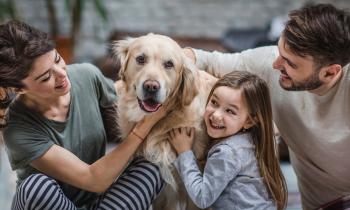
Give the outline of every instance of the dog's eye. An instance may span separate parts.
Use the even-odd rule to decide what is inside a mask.
[[[164,67],[168,69],[175,67],[174,66],[174,65],[173,61],[169,60],[170,61],[166,61],[164,64]]]
[[[143,54],[136,57],[136,59],[137,63],[141,65],[146,63],[146,56]]]

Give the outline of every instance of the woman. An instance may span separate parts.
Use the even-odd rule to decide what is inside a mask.
[[[105,155],[105,144],[107,139],[102,112],[113,109],[113,105],[117,97],[112,82],[103,77],[97,68],[89,64],[76,64],[67,66],[48,38],[46,33],[40,31],[24,23],[11,21],[0,26],[0,77],[1,109],[6,109],[3,132],[6,149],[12,168],[16,171],[18,179],[17,191],[13,200],[12,209],[147,209],[162,187],[162,181],[157,167],[141,158],[134,159],[123,173],[125,168],[136,150],[155,123],[165,115],[164,109],[145,118],[142,122],[138,123],[129,135],[111,152]]]

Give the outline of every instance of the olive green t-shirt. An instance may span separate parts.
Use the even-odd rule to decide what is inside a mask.
[[[8,125],[4,131],[4,138],[6,149],[11,165],[12,169],[16,171],[18,179],[18,185],[31,174],[40,172],[30,166],[30,162],[41,156],[54,144],[58,145],[70,151],[81,160],[88,164],[93,163],[105,154],[106,134],[100,111],[101,107],[106,107],[112,104],[117,98],[112,81],[104,77],[96,67],[90,64],[76,64],[66,66],[69,79],[71,83],[71,100],[68,115],[65,122],[60,122],[48,119],[36,112],[27,108],[24,104],[19,101],[15,101],[10,107],[8,118]],[[77,207],[88,205],[93,201],[97,194],[84,191],[67,184],[59,182],[60,186],[67,197],[74,202]]]

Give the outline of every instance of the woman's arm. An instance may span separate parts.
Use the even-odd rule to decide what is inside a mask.
[[[162,107],[160,110],[153,114],[146,116],[142,121],[138,123],[130,134],[113,150],[109,153],[90,165],[82,161],[71,152],[57,145],[52,146],[45,154],[31,162],[31,166],[44,173],[54,178],[78,188],[93,192],[104,192],[121,173],[138,147],[154,125],[166,114],[165,110]]]

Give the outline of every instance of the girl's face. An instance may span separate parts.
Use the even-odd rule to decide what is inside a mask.
[[[34,98],[54,98],[65,95],[70,91],[71,85],[66,72],[66,65],[64,61],[61,57],[56,50],[52,50],[38,57],[34,62],[31,70],[29,76],[22,80],[25,86],[22,91],[26,96]]]
[[[212,95],[210,98],[205,110],[204,117],[208,135],[213,138],[221,138],[233,135],[242,129],[243,127],[247,129],[252,126],[251,121],[248,116],[248,111],[245,103],[243,99],[242,92],[240,89],[235,89],[225,86],[219,86],[214,90]]]

